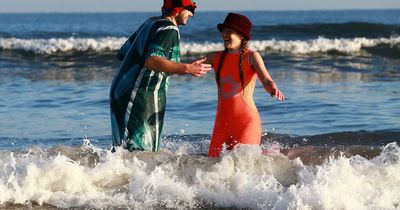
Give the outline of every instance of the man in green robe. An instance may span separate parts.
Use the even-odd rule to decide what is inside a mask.
[[[135,150],[158,151],[159,149],[164,118],[168,85],[168,77],[172,74],[190,74],[194,76],[201,76],[207,73],[212,67],[207,64],[203,64],[204,60],[198,60],[189,64],[180,63],[180,37],[178,25],[186,25],[189,18],[193,16],[196,5],[192,0],[164,0],[164,4],[162,8],[162,16],[149,18],[139,28],[124,44],[119,51],[117,55],[123,61],[119,71],[113,80],[110,92],[110,104],[113,150],[115,146],[122,146],[131,151]]]

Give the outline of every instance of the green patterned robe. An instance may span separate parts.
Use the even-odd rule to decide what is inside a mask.
[[[153,17],[144,22],[140,27],[124,44],[119,51],[117,55],[123,61],[119,71],[113,81],[110,91],[110,105],[112,133],[112,140],[113,146],[123,146],[131,151],[135,150],[158,151],[159,149],[164,118],[168,85],[168,78],[169,74],[148,69],[144,65],[146,59],[152,56],[159,56],[175,62],[180,62],[179,29],[172,22],[167,19],[160,17]]]

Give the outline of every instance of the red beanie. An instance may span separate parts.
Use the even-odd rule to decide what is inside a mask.
[[[234,13],[229,13],[225,19],[223,23],[218,24],[217,27],[221,32],[224,27],[229,28],[234,30],[245,37],[246,40],[250,40],[252,38],[251,37],[250,33],[252,28],[252,24],[251,22],[246,16]]]
[[[191,12],[194,13],[194,9],[197,7],[195,2],[193,1],[195,0],[164,0],[164,3],[162,9],[162,13],[163,15],[171,13],[176,14],[180,12],[187,8],[191,8]]]

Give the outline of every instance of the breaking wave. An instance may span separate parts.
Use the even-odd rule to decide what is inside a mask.
[[[268,40],[255,40],[250,42],[250,48],[261,52],[272,53],[281,53],[298,55],[336,53],[343,54],[349,54],[365,52],[375,54],[384,54],[388,56],[396,56],[400,55],[400,36],[387,38],[367,38],[363,37],[357,38],[339,38],[331,39],[323,37],[319,37],[315,39],[305,40],[278,40],[274,39]],[[72,53],[76,52],[83,53],[109,53],[118,50],[126,39],[125,37],[107,37],[103,38],[71,38],[33,39],[5,38],[0,38],[0,51],[16,51],[25,53],[50,55]],[[192,42],[183,42],[181,45],[181,51],[182,55],[202,54],[223,49],[222,43],[218,43],[206,42],[202,43]]]
[[[395,142],[382,147],[373,157],[367,158],[357,155],[347,157],[342,154],[325,156],[323,161],[316,164],[313,162],[307,163],[297,158],[290,158],[279,153],[263,154],[262,148],[257,146],[240,146],[233,151],[225,151],[220,159],[186,153],[187,145],[181,143],[176,150],[164,150],[160,152],[131,152],[118,148],[115,153],[91,145],[90,141],[86,140],[81,146],[70,147],[66,146],[57,146],[46,149],[39,147],[32,147],[25,151],[1,151],[0,172],[0,208],[35,208],[40,209],[65,208],[150,209],[170,208],[175,209],[213,209],[236,208],[265,209],[396,209],[400,203],[399,188],[400,180],[397,175],[399,171],[400,149]],[[318,148],[305,148],[301,151],[303,155],[312,155],[318,160]]]

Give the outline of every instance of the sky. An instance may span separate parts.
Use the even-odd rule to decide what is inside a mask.
[[[270,10],[274,11],[279,10],[332,10],[355,9],[400,9],[400,0],[197,0],[198,11],[233,11],[256,10]],[[0,13],[18,12],[140,12],[159,11],[162,4],[162,0],[0,0]]]

